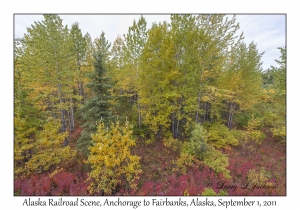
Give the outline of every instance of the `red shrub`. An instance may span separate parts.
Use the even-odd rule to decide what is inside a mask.
[[[16,189],[14,189],[15,193],[20,192],[20,195],[29,196],[34,196],[34,195],[38,196],[55,195],[53,196],[70,195],[79,196],[84,195],[88,195],[87,188],[89,186],[89,182],[85,183],[87,176],[81,177],[69,172],[61,171],[50,178],[49,174],[44,173],[39,175],[33,175],[28,178],[20,179],[16,179],[14,184]]]

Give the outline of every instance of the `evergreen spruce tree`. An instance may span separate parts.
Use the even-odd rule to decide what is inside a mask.
[[[106,76],[106,70],[104,62],[104,57],[105,57],[101,51],[96,51],[94,54],[94,72],[90,76],[91,81],[86,86],[92,91],[93,95],[89,100],[85,101],[84,106],[80,109],[82,118],[84,122],[83,126],[83,130],[80,137],[77,142],[77,148],[87,156],[89,152],[88,147],[91,142],[91,134],[97,131],[97,123],[101,120],[107,125],[111,121],[113,117],[112,113],[110,109],[111,106],[109,101],[111,97],[109,90],[111,87],[110,80]]]

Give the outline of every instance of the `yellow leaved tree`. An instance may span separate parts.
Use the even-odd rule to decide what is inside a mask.
[[[111,194],[119,187],[127,187],[132,189],[136,187],[135,182],[141,172],[139,162],[140,157],[131,154],[130,149],[135,145],[135,141],[132,137],[132,127],[127,120],[124,125],[121,126],[118,121],[114,124],[111,124],[110,128],[105,128],[104,123],[100,122],[97,128],[97,132],[91,135],[92,139],[92,146],[89,147],[90,153],[87,162],[92,167],[89,176],[92,180],[89,190],[91,194],[102,191],[107,195]]]
[[[64,139],[69,134],[66,132],[59,132],[60,126],[59,121],[52,118],[48,118],[40,130],[36,131],[34,135],[28,137],[27,133],[24,130],[24,120],[23,120],[17,116],[15,118],[15,175],[20,176],[28,175],[32,173],[42,173],[49,170],[50,168],[69,160],[75,155],[75,151],[74,151],[68,146],[63,146]]]

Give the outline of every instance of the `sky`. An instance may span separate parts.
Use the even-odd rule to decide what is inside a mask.
[[[237,21],[240,25],[239,33],[243,32],[245,37],[244,41],[248,44],[252,41],[257,44],[258,52],[264,52],[262,59],[262,66],[264,70],[268,69],[271,66],[278,66],[274,59],[279,59],[280,55],[280,51],[276,48],[286,46],[286,15],[282,14],[272,15],[268,14],[264,15],[253,15],[237,15]],[[59,15],[62,19],[64,25],[68,25],[69,29],[74,22],[78,22],[83,34],[89,33],[93,39],[97,38],[103,30],[107,39],[112,43],[118,35],[122,36],[127,33],[129,27],[133,25],[133,19],[138,20],[141,15],[129,15],[125,14],[121,15],[114,14],[104,15],[69,15]],[[24,15],[14,14],[14,32],[15,38],[22,38],[27,31],[27,28],[34,24],[34,21],[43,21],[43,15]],[[153,22],[165,21],[170,22],[170,15],[165,14],[163,15],[144,15],[142,15],[146,18],[148,28],[150,28]]]

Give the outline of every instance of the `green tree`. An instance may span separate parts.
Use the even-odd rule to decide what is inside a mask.
[[[84,95],[84,88],[83,79],[84,75],[82,69],[82,65],[85,63],[87,51],[87,43],[85,39],[82,34],[80,27],[79,29],[79,25],[76,21],[72,26],[70,32],[70,37],[72,44],[72,52],[74,53],[76,62],[75,78],[78,86],[78,95],[82,97],[83,99]]]
[[[67,132],[59,132],[60,126],[57,119],[50,118],[46,120],[41,129],[35,132],[35,136],[27,135],[33,132],[34,128],[24,130],[26,122],[17,115],[15,118],[15,175],[20,176],[28,175],[32,173],[42,173],[49,170],[51,166],[55,166],[61,163],[65,163],[74,157],[75,153],[69,146],[63,146],[64,140],[68,134]]]
[[[140,57],[144,48],[145,43],[147,39],[148,33],[146,26],[147,26],[147,22],[143,16],[141,16],[137,23],[134,19],[133,26],[129,27],[128,32],[124,37],[124,52],[125,70],[128,78],[130,78],[128,92],[132,94],[133,104],[134,102],[134,108],[137,112],[138,128],[140,128],[142,119],[141,118],[140,105],[138,101],[139,95],[137,89],[138,82],[141,69],[140,64]]]
[[[261,65],[261,57],[264,53],[259,53],[255,45],[252,41],[248,46],[244,43],[240,43],[237,47],[231,50],[230,57],[230,63],[227,68],[223,73],[223,75],[219,77],[218,82],[218,88],[223,91],[222,98],[226,103],[228,114],[227,124],[228,128],[232,127],[233,118],[235,113],[245,110],[251,110],[258,101],[260,96],[262,80],[261,77],[262,68]]]
[[[88,147],[91,142],[91,134],[95,132],[97,128],[97,122],[102,119],[107,125],[113,117],[110,102],[111,98],[110,89],[112,88],[110,80],[107,76],[107,71],[106,67],[105,62],[107,58],[108,42],[105,40],[104,33],[102,33],[101,37],[96,43],[94,54],[94,72],[90,76],[90,81],[86,86],[92,91],[92,97],[86,100],[83,106],[80,111],[84,122],[83,126],[83,130],[80,137],[77,142],[77,146],[86,156],[88,153]]]
[[[47,170],[52,166],[57,165],[70,159],[74,154],[67,145],[67,125],[71,130],[71,123],[67,121],[67,113],[69,113],[73,105],[71,101],[73,96],[72,91],[73,76],[72,67],[72,57],[70,49],[69,32],[67,27],[63,26],[62,21],[57,15],[44,15],[44,20],[40,22],[36,22],[29,28],[23,38],[16,42],[14,54],[15,67],[14,78],[15,118],[15,136],[14,140],[15,144],[15,175],[25,175],[31,173],[40,173]],[[60,123],[58,119],[60,116]]]
[[[171,115],[171,130],[173,137],[177,138],[184,133],[188,134],[194,122],[193,116],[197,108],[195,102],[197,99],[197,95],[195,91],[198,87],[198,81],[196,80],[200,66],[198,60],[198,55],[199,43],[202,38],[201,29],[197,25],[195,15],[171,15],[170,32],[170,37],[173,41],[174,47],[173,61],[175,65],[174,67],[177,71],[177,76],[171,81],[174,89],[178,97],[172,99],[171,103],[174,105],[174,111]]]
[[[195,115],[196,122],[204,122],[209,120],[211,122],[216,120],[221,121],[221,114],[223,107],[223,99],[221,98],[222,92],[218,87],[218,78],[223,75],[228,63],[230,51],[243,39],[243,33],[238,35],[239,24],[236,22],[236,18],[234,15],[231,19],[225,15],[200,15],[196,17],[197,25],[200,29],[200,38],[197,47],[198,51],[197,55],[199,62],[199,72],[197,76],[198,87],[197,98],[197,104],[196,117]]]
[[[280,67],[277,67],[271,66],[271,72],[273,73],[274,77],[275,85],[279,88],[280,92],[279,94],[282,95],[282,98],[285,98],[286,92],[286,47],[281,47],[277,49],[279,49],[281,54],[280,59],[281,60],[275,60],[279,66]]]
[[[73,108],[77,106],[73,99],[79,99],[78,95],[73,93],[74,81],[74,56],[72,53],[69,32],[68,28],[62,24],[62,19],[57,15],[44,15],[44,20],[40,22],[35,22],[31,27],[27,29],[28,33],[21,39],[21,43],[22,53],[20,57],[20,65],[23,73],[22,75],[24,82],[24,90],[30,91],[30,98],[34,101],[34,105],[39,107],[43,110],[47,112],[49,116],[56,118],[60,115],[61,123],[61,131],[72,130],[74,126]],[[67,139],[65,139],[65,144],[68,144]]]
[[[125,116],[131,119],[138,119],[133,121],[134,127],[138,129],[141,128],[142,121],[140,109],[138,89],[138,83],[140,79],[140,74],[141,70],[140,59],[146,40],[147,40],[148,32],[146,28],[147,24],[145,19],[142,15],[138,21],[134,20],[133,25],[129,27],[127,34],[125,34],[123,39],[119,36],[115,39],[111,52],[111,56],[112,58],[110,63],[111,67],[111,72],[114,82],[115,82],[114,91],[116,98],[115,104],[117,113],[121,116],[121,119],[125,118]]]
[[[141,56],[141,71],[138,89],[141,112],[145,123],[150,126],[151,130],[156,133],[163,133],[178,138],[189,135],[192,127],[196,122],[212,121],[216,115],[218,121],[221,117],[224,106],[224,93],[219,84],[221,76],[226,72],[230,51],[237,45],[243,37],[242,34],[237,38],[236,33],[239,27],[234,16],[231,20],[223,15],[201,15],[197,16],[189,15],[171,15],[171,24],[164,23],[154,24],[148,33],[148,38]]]
[[[287,48],[283,47],[282,48],[278,48],[280,51],[281,55],[279,60],[275,60],[279,65],[279,67],[277,67],[271,66],[271,72],[273,76],[274,74],[274,83],[271,87],[275,89],[271,89],[267,92],[276,92],[273,94],[272,101],[271,105],[272,104],[270,108],[271,112],[268,118],[265,114],[265,119],[272,122],[268,125],[271,125],[271,131],[274,137],[284,143],[286,142],[286,49]]]
[[[173,39],[170,38],[169,26],[165,21],[164,23],[154,24],[153,25],[149,32],[149,36],[144,48],[143,53],[141,56],[141,70],[138,88],[139,98],[139,103],[141,106],[141,111],[144,121],[154,133],[160,135],[169,130],[171,123],[170,116],[175,111],[175,107],[172,102],[177,100],[180,96],[177,91],[173,83],[181,75],[176,68],[174,58],[175,51],[174,46]]]

